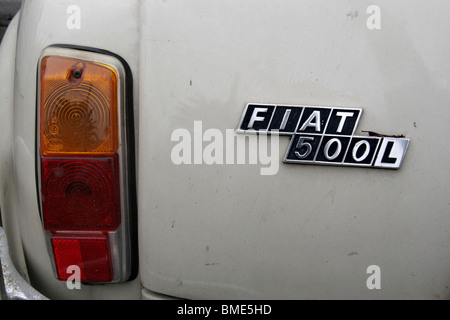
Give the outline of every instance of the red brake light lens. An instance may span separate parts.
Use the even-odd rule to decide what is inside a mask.
[[[100,158],[73,158],[69,159],[51,158],[41,157],[41,181],[42,206],[44,213],[44,226],[46,230],[113,231],[120,225],[121,220],[119,166],[118,155],[112,157]]]

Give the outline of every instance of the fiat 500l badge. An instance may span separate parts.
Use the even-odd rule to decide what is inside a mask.
[[[260,104],[251,103],[246,106],[237,131],[239,133],[264,133],[268,134],[276,132],[280,135],[291,136],[291,140],[286,154],[284,158],[284,163],[333,165],[396,169],[400,168],[410,140],[402,137],[380,136],[354,136],[355,131],[362,113],[362,108],[351,108],[293,105],[282,105]]]

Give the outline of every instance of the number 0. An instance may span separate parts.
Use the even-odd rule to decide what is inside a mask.
[[[342,148],[342,144],[340,140],[336,138],[333,138],[326,143],[324,150],[324,155],[327,160],[331,161],[335,159],[339,156],[340,153]],[[329,152],[330,148],[333,143],[336,143],[337,145],[335,152],[330,157]]]

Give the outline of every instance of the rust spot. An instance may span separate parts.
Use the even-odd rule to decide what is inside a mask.
[[[405,138],[405,135],[392,135],[382,134],[372,131],[365,131],[363,130],[361,131],[369,134],[369,136],[383,137],[400,138]]]

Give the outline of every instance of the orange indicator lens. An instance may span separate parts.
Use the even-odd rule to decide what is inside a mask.
[[[78,59],[55,56],[46,56],[41,60],[40,81],[41,86],[40,97],[40,148],[43,155],[52,155],[87,154],[91,156],[99,155],[111,155],[117,151],[119,143],[118,128],[118,97],[117,86],[118,77],[115,69],[106,65]]]

